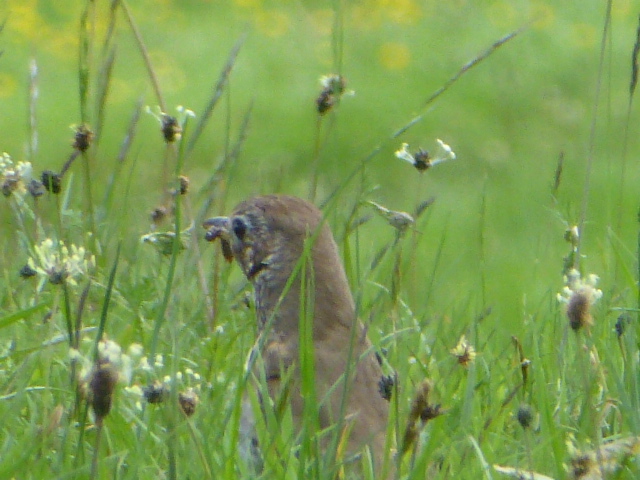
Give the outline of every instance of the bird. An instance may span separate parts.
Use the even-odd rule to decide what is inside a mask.
[[[215,217],[204,221],[207,241],[220,240],[225,258],[236,261],[249,281],[253,284],[259,335],[265,335],[260,351],[262,373],[270,397],[275,403],[285,388],[288,393],[294,427],[299,430],[302,426],[306,398],[302,394],[300,330],[310,314],[301,315],[301,295],[311,311],[310,337],[313,347],[315,400],[318,406],[318,424],[322,430],[337,424],[343,426],[339,434],[346,435],[340,441],[346,455],[357,460],[368,447],[378,479],[386,458],[386,434],[389,412],[389,403],[380,390],[383,373],[380,360],[367,335],[367,329],[357,317],[356,308],[333,235],[320,210],[308,201],[296,197],[283,195],[265,195],[251,198],[240,203],[230,216]],[[253,419],[264,412],[246,412],[250,402],[244,402],[242,420]],[[249,431],[245,421],[240,430]],[[244,451],[255,447],[255,440]]]

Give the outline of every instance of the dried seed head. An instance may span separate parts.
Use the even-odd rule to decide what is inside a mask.
[[[327,90],[323,90],[317,98],[316,103],[317,110],[320,115],[323,115],[330,111],[333,106],[336,102],[335,97],[331,92]]]
[[[428,398],[433,384],[428,380],[424,380],[417,389],[413,399],[404,436],[400,452],[403,456],[415,441],[418,437],[421,428],[430,420],[442,414],[440,405],[431,405]]]
[[[36,275],[37,271],[34,269],[27,263],[21,269],[19,273],[22,278],[30,278]]]
[[[591,313],[591,308],[602,296],[602,291],[595,287],[598,281],[598,277],[593,274],[589,275],[583,280],[579,272],[571,268],[565,277],[565,286],[562,291],[557,295],[558,301],[566,304],[566,314],[570,325],[573,330],[577,331],[584,327],[592,326],[593,320]]]
[[[51,284],[55,285],[59,285],[63,284],[66,279],[67,279],[69,275],[67,271],[65,270],[53,270],[49,275],[48,279]]]
[[[405,212],[391,210],[373,201],[367,202],[374,207],[377,213],[386,219],[389,224],[401,233],[405,232],[407,228],[414,224],[415,222],[414,218],[409,214]]]
[[[450,350],[450,353],[456,357],[459,364],[464,367],[468,367],[472,363],[474,362],[476,356],[476,352],[474,348],[467,340],[465,335],[462,335],[458,343],[454,348]]]
[[[590,300],[584,292],[578,291],[572,295],[567,306],[566,314],[571,328],[576,331],[585,326],[592,326],[593,320],[590,311]]]
[[[143,389],[143,395],[146,401],[151,404],[158,404],[163,402],[166,398],[168,394],[168,391],[165,385],[157,381],[153,384],[149,385]]]
[[[45,191],[45,188],[42,182],[38,180],[34,179],[32,179],[29,183],[27,187],[27,189],[29,193],[32,197],[37,198],[43,195]]]
[[[141,242],[151,244],[161,255],[170,256],[173,252],[173,245],[176,237],[175,232],[170,231],[168,232],[153,232],[141,236]],[[191,227],[181,231],[178,244],[177,251],[179,253],[188,248],[188,241],[191,231]]]
[[[620,337],[625,333],[626,327],[631,321],[631,319],[628,314],[624,313],[620,315],[619,315],[615,324],[615,328],[616,334]]]
[[[179,177],[179,194],[184,196],[187,192],[188,193],[190,182],[189,178],[186,176],[182,175],[180,176]]]
[[[1,188],[3,196],[8,197],[12,195],[12,193],[18,189],[20,184],[19,179],[14,177],[6,177],[3,182]]]
[[[178,398],[179,404],[182,410],[187,417],[189,417],[193,415],[199,402],[199,397],[191,387],[186,392],[180,392]]]
[[[533,412],[531,407],[527,404],[523,404],[519,406],[516,415],[517,419],[522,428],[526,429],[530,427],[533,420]]]
[[[564,236],[565,240],[573,246],[571,247],[577,248],[577,247],[579,243],[579,231],[578,227],[575,225],[566,229]]]
[[[175,116],[170,115],[162,111],[160,107],[158,106],[153,109],[147,106],[146,109],[147,113],[151,114],[159,121],[163,137],[167,143],[173,143],[181,139],[184,125],[189,117],[195,117],[194,112],[182,106],[176,107],[177,115]]]
[[[345,95],[352,95],[353,91],[346,90],[346,81],[343,76],[335,74],[320,77],[320,81],[322,88],[321,92],[316,99],[316,107],[319,114],[323,115],[330,111],[333,107],[339,103],[341,98]]]
[[[393,375],[383,375],[379,381],[378,384],[379,391],[381,395],[385,400],[390,401],[392,394],[395,381]]]
[[[91,405],[97,419],[102,419],[108,415],[112,404],[112,396],[118,380],[118,371],[109,363],[99,363],[92,374],[89,384],[91,395]]]
[[[44,170],[41,176],[42,185],[43,184],[45,189],[50,192],[58,195],[61,191],[61,183],[62,177],[50,170]]]
[[[151,213],[151,219],[154,224],[159,224],[163,222],[166,217],[169,213],[169,210],[164,206],[161,206],[154,208],[152,212]]]
[[[90,147],[94,137],[94,133],[87,124],[82,124],[81,125],[71,126],[75,133],[74,136],[74,140],[72,144],[73,148],[81,152],[85,152]]]
[[[419,148],[417,152],[412,154],[409,150],[409,146],[407,143],[403,143],[400,149],[395,152],[395,156],[400,159],[412,164],[419,172],[423,172],[436,165],[443,162],[456,159],[456,155],[453,151],[450,146],[446,144],[439,139],[435,139],[438,145],[436,155],[430,155],[429,152],[421,148]]]
[[[162,121],[161,130],[164,138],[167,143],[173,143],[180,139],[182,134],[182,129],[176,117],[166,114],[162,114]]]
[[[431,166],[429,153],[421,148],[414,154],[413,158],[414,162],[414,166],[418,171],[422,171],[426,170]]]

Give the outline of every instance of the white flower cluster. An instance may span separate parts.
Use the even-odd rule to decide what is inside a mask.
[[[50,238],[47,238],[39,244],[34,247],[34,254],[28,261],[28,266],[38,274],[53,284],[62,284],[65,280],[68,284],[77,285],[76,279],[88,275],[89,271],[95,267],[95,257],[87,252],[84,247],[78,247],[74,245],[67,247],[63,241],[56,241]]]
[[[577,269],[571,269],[564,277],[564,281],[565,285],[561,291],[557,296],[558,301],[562,303],[569,304],[572,298],[577,294],[585,296],[589,301],[590,305],[595,304],[602,296],[602,290],[595,288],[600,278],[594,274],[590,274],[583,280],[580,273]]]
[[[158,354],[151,360],[146,356],[142,355],[142,347],[139,346],[140,350],[137,356],[138,362],[133,368],[130,380],[124,390],[126,395],[135,403],[136,410],[143,410],[143,401],[154,404],[163,402],[166,397],[174,386],[181,397],[192,398],[194,402],[198,403],[198,395],[202,388],[202,378],[200,374],[188,367],[181,371],[177,371],[174,376],[167,374],[163,355]]]
[[[6,152],[0,154],[0,183],[2,187],[2,192],[5,197],[9,197],[10,195],[15,193],[22,197],[27,191],[28,186],[33,178],[33,168],[31,163],[21,161],[16,164]]]

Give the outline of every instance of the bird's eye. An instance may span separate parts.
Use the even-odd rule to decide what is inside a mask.
[[[237,217],[233,219],[232,224],[232,228],[234,233],[238,239],[243,240],[247,230],[247,226],[245,222],[240,218]]]

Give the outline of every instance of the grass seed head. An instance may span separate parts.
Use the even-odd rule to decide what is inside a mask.
[[[615,326],[615,330],[618,337],[621,337],[625,332],[627,327],[631,322],[631,317],[626,313],[622,313],[624,314],[619,315],[616,321]]]

